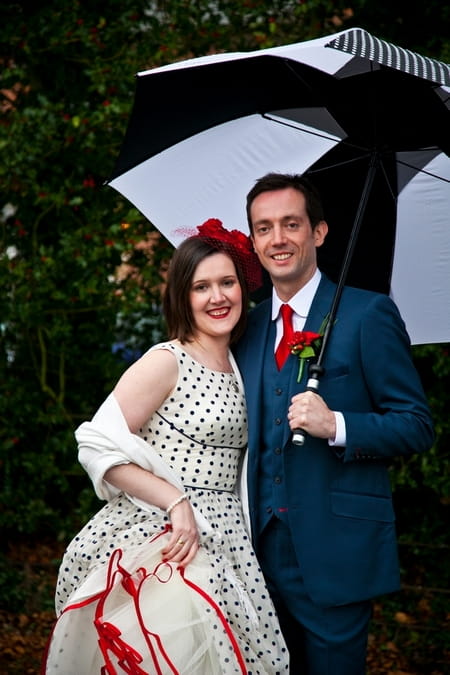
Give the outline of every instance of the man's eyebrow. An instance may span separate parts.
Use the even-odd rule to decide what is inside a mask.
[[[299,214],[288,214],[281,218],[282,222],[295,219],[296,220],[300,220],[303,216]],[[272,223],[272,219],[268,218],[262,218],[252,223],[254,227],[255,226],[261,224],[268,224]]]

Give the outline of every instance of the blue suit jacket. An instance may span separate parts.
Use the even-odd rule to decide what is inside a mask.
[[[331,409],[342,412],[345,418],[347,443],[345,448],[331,448],[327,441],[308,436],[303,447],[293,446],[287,419],[285,424],[283,455],[288,507],[288,520],[297,556],[307,590],[314,601],[324,606],[347,604],[399,589],[399,575],[395,523],[387,465],[392,457],[426,451],[433,444],[433,428],[429,410],[418,375],[411,360],[409,339],[397,308],[386,295],[345,287],[324,360],[325,374],[321,380],[319,392]],[[267,339],[271,318],[271,299],[257,306],[250,314],[246,333],[236,346],[235,353],[244,381],[247,401],[249,426],[249,453],[248,480],[250,512],[253,532],[257,532],[258,468],[260,459],[263,359],[265,349],[273,350]],[[303,329],[317,332],[330,309],[336,285],[323,276]],[[286,367],[292,368],[289,397],[305,389],[307,372],[297,384],[298,358],[290,354]]]

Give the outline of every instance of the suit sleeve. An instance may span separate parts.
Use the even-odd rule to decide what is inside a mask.
[[[347,443],[342,459],[346,461],[383,459],[423,452],[430,448],[434,440],[433,426],[430,412],[418,373],[412,361],[410,343],[403,321],[395,305],[387,296],[380,295],[373,298],[362,316],[356,341],[360,367],[371,410],[343,410],[346,427]]]

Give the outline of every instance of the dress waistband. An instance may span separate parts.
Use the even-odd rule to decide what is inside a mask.
[[[233,493],[234,491],[233,489],[217,488],[212,488],[208,486],[204,486],[196,485],[197,486],[190,485],[183,483],[183,487],[188,488],[191,490],[199,490],[217,492]]]

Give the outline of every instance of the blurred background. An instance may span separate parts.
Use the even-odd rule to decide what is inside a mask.
[[[450,5],[440,0],[419,1],[321,0],[183,0],[36,1],[2,2],[0,9],[0,415],[0,673],[37,673],[54,617],[53,592],[60,556],[72,536],[100,505],[78,461],[73,429],[93,414],[129,363],[166,334],[159,303],[172,247],[132,205],[106,184],[123,139],[134,96],[134,73],[179,60],[224,51],[245,51],[313,39],[358,25],[384,40],[448,63],[450,59]],[[450,488],[450,361],[448,344],[414,346],[413,353],[432,408],[437,435],[433,449],[424,456],[394,463],[391,471],[398,521],[403,588],[401,593],[377,600],[370,637],[369,674],[450,674],[449,534]]]

